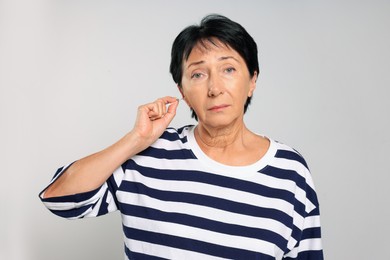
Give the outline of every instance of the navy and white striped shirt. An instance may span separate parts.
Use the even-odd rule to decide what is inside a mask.
[[[105,184],[93,191],[67,196],[45,199],[40,196],[45,205],[55,214],[70,219],[99,216],[117,210],[121,212],[125,244],[125,259],[259,259],[263,260],[276,259],[302,259],[323,260],[318,202],[311,175],[302,156],[286,145],[271,140],[269,149],[262,159],[251,165],[245,166],[229,166],[218,163],[205,155],[196,143],[192,125],[178,129],[168,128],[164,133],[152,146],[130,159],[115,171]],[[56,180],[67,167],[63,167],[57,172],[52,181]]]

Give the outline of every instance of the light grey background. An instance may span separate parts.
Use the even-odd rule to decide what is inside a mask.
[[[242,24],[258,42],[261,72],[252,106],[246,116],[247,123],[253,131],[265,134],[296,148],[305,156],[311,168],[321,205],[324,247],[327,260],[385,259],[388,255],[389,233],[389,136],[390,6],[389,1],[315,1],[304,0],[250,1],[203,0],[191,1],[152,1],[0,0],[0,172],[1,176],[0,259],[13,260],[123,259],[123,245],[119,213],[94,219],[71,221],[58,218],[45,209],[38,199],[38,193],[47,184],[57,168],[76,159],[101,149],[114,142],[132,128],[137,106],[165,95],[180,96],[168,72],[171,44],[174,38],[185,26],[199,22],[200,18],[209,13],[221,13]],[[172,125],[177,126],[192,123],[188,109],[183,102]]]

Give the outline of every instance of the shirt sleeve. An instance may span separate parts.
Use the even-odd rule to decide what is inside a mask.
[[[317,197],[311,177],[310,172],[307,172],[305,189],[306,197],[303,213],[293,217],[297,219],[293,228],[294,245],[292,249],[285,255],[284,259],[293,260],[322,260],[324,259],[322,246],[319,203]]]
[[[115,194],[124,176],[124,171],[122,167],[117,168],[114,172],[104,184],[98,188],[94,190],[77,194],[57,197],[47,198],[43,197],[45,190],[62,175],[71,164],[67,165],[67,166],[59,168],[52,179],[50,183],[39,195],[40,198],[43,203],[53,214],[69,219],[75,219],[87,217],[96,217],[118,210],[118,203]]]

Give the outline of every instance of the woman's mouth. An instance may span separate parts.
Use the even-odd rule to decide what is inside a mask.
[[[223,104],[221,105],[217,105],[213,106],[207,110],[212,111],[216,112],[221,111],[228,107],[230,105]]]

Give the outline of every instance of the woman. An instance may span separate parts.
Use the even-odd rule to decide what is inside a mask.
[[[140,106],[134,128],[118,142],[104,150],[77,161],[59,170],[48,187],[39,196],[52,213],[68,218],[94,217],[120,209],[122,216],[126,259],[323,259],[321,243],[318,202],[310,174],[304,159],[294,150],[269,138],[251,132],[245,125],[243,118],[256,86],[256,82],[259,72],[256,44],[242,26],[222,16],[212,15],[204,18],[199,26],[189,26],[180,33],[173,44],[170,70],[182,96],[198,122],[197,126],[187,126],[177,129],[167,127],[175,115],[179,100],[172,97],[163,97],[151,103]]]

